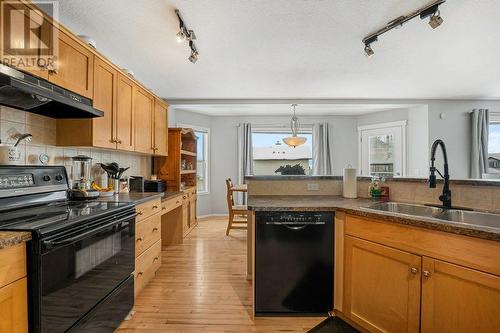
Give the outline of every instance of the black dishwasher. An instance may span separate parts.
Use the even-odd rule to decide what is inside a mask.
[[[255,311],[257,316],[263,316],[312,315],[325,314],[333,309],[333,279],[334,231],[333,224],[334,212],[303,212],[281,211],[256,212],[255,239]]]

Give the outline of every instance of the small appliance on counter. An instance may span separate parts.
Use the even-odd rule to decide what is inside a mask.
[[[166,182],[162,180],[144,180],[144,192],[162,192],[166,191]]]
[[[148,180],[141,176],[131,176],[129,180],[129,186],[131,192],[166,192],[166,182],[163,180],[151,179],[153,180]]]
[[[92,158],[84,155],[78,155],[73,157],[72,158],[72,180],[70,193],[72,199],[79,200],[95,199],[99,196],[99,192],[91,187],[92,182],[91,177]]]

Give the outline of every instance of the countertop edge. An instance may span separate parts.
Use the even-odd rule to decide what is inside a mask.
[[[381,221],[409,226],[450,233],[493,241],[500,242],[500,233],[475,228],[472,226],[458,225],[454,225],[444,222],[424,219],[415,217],[407,216],[384,214],[386,213],[366,210],[361,207],[357,208],[349,208],[332,205],[326,206],[306,206],[302,207],[298,206],[288,207],[281,207],[254,205],[248,205],[248,210],[253,212],[266,211],[339,211],[362,217],[377,219]]]
[[[3,249],[14,246],[21,243],[31,240],[31,234],[30,232],[22,231],[0,231],[0,250]]]

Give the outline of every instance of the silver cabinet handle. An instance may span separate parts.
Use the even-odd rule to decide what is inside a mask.
[[[428,278],[429,276],[430,278],[430,274],[431,275],[429,271],[425,270],[423,272],[424,277]]]
[[[414,267],[412,267],[411,269],[410,267],[410,272],[415,275],[418,273],[418,269]]]

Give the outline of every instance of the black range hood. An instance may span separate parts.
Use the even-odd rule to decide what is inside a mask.
[[[66,119],[103,117],[104,113],[92,107],[92,100],[55,85],[47,81],[17,70],[0,63],[0,105],[3,105],[33,113],[54,118]]]

